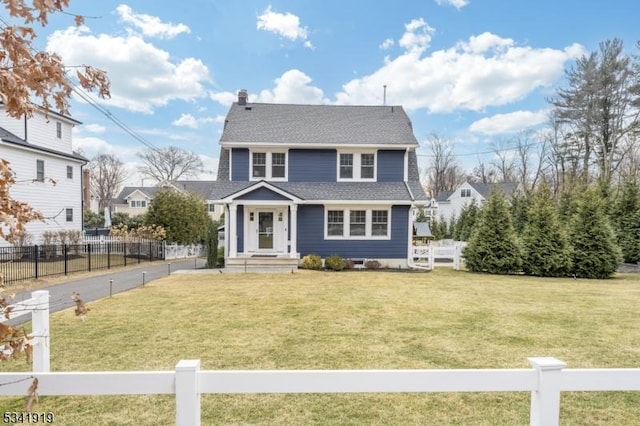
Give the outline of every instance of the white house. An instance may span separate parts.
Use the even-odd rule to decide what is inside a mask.
[[[0,157],[8,161],[15,175],[16,183],[10,189],[11,196],[15,199],[26,202],[45,216],[45,222],[32,222],[27,225],[26,229],[34,244],[40,244],[42,240],[42,232],[49,231],[82,230],[82,168],[89,161],[72,150],[72,128],[82,123],[69,117],[58,114],[52,111],[45,115],[43,111],[36,110],[31,118],[24,117],[17,119],[10,117],[0,102]],[[7,245],[6,241],[0,241],[0,245]]]
[[[443,192],[437,195],[435,202],[437,208],[435,212],[435,217],[439,219],[443,217],[446,221],[450,221],[452,217],[459,217],[463,208],[473,200],[475,200],[476,205],[480,206],[486,201],[493,190],[501,192],[509,199],[516,190],[519,184],[509,182],[489,184],[464,182],[455,191],[449,192]]]

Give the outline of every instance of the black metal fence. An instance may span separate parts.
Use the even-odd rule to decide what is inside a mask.
[[[143,262],[165,259],[165,247],[163,241],[114,242],[97,241],[78,244],[54,245],[40,245],[20,247],[0,247],[0,271],[6,284],[24,280],[35,279],[49,276],[70,274],[76,272],[87,272],[115,267],[125,266]]]

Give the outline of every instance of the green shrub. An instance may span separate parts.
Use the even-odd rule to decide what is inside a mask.
[[[354,269],[355,265],[355,262],[351,259],[345,259],[345,268],[343,269]]]
[[[375,260],[367,260],[364,265],[366,269],[370,269],[375,270],[379,269],[381,267],[381,263],[379,261]]]
[[[314,270],[318,270],[322,269],[322,260],[320,256],[316,254],[309,254],[305,256],[304,256],[302,260],[302,268],[307,269]]]
[[[341,271],[346,268],[346,263],[345,261],[341,256],[337,255],[331,255],[325,259],[325,268],[329,270],[340,271]]]

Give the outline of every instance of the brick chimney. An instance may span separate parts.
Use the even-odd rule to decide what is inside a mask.
[[[248,98],[248,94],[246,89],[240,89],[238,93],[238,105],[246,105],[247,103]]]

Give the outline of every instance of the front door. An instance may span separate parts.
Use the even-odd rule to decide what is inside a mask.
[[[258,211],[258,250],[274,250],[274,213],[271,211]]]

